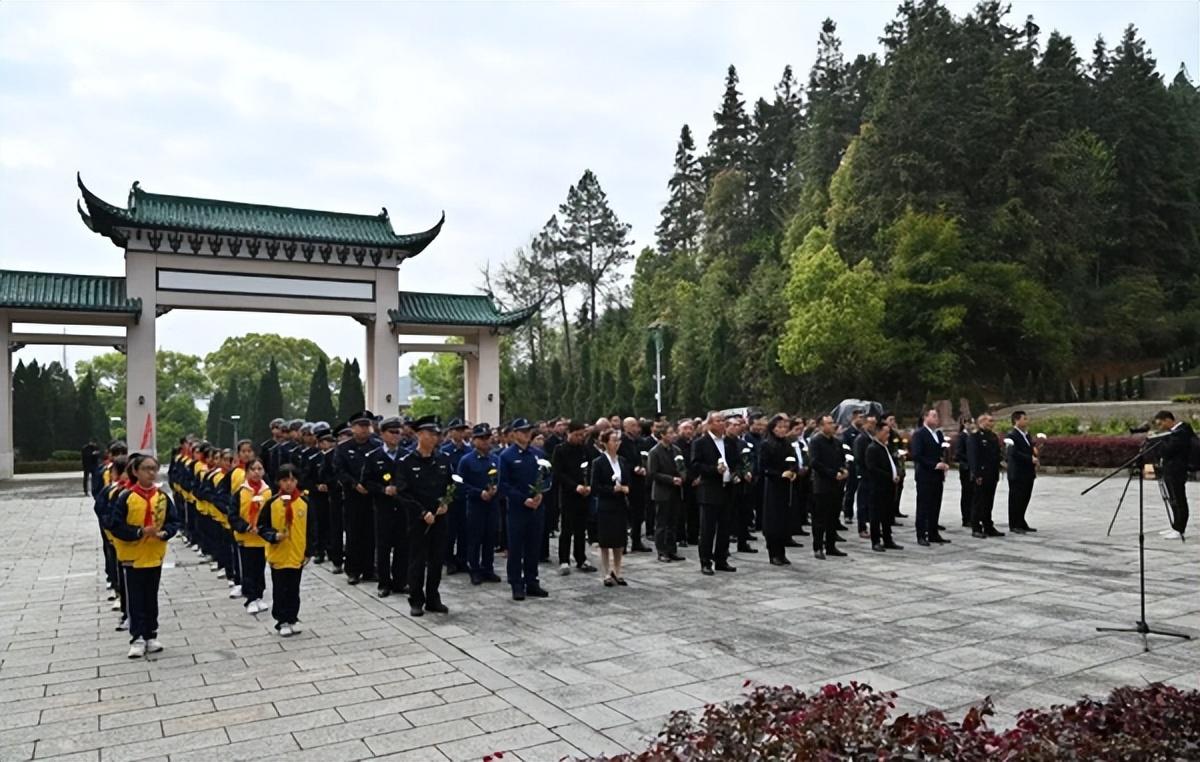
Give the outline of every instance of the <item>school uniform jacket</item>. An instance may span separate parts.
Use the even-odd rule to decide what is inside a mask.
[[[267,542],[255,532],[250,531],[250,527],[257,527],[258,517],[272,496],[270,488],[264,480],[260,485],[260,489],[256,492],[249,482],[243,482],[230,505],[237,507],[229,513],[229,522],[234,532],[235,539],[239,545],[252,548],[267,546]]]
[[[282,500],[283,495],[275,495],[267,501],[258,516],[258,535],[267,542],[266,557],[271,567],[277,569],[300,569],[316,544],[316,521],[309,521],[309,509],[306,493],[295,493],[289,502]]]
[[[122,493],[113,503],[106,517],[106,528],[112,533],[114,546],[119,563],[137,568],[152,568],[161,566],[167,550],[167,541],[179,530],[180,520],[173,503],[166,492],[155,487],[147,491],[135,486]],[[161,539],[154,535],[159,531],[165,531],[167,539]],[[139,529],[147,529],[147,536],[139,537]]]

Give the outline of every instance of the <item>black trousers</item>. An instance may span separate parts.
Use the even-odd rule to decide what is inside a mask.
[[[310,494],[309,501],[312,510],[311,515],[316,523],[316,544],[313,555],[318,558],[324,558],[328,553],[330,530],[330,507],[329,494],[314,489]]]
[[[337,566],[342,566],[345,559],[344,545],[345,529],[343,505],[343,498],[340,487],[331,487],[331,491],[328,496],[329,504],[329,514],[327,543],[324,547],[331,562]]]
[[[654,501],[656,518],[654,539],[657,554],[668,556],[678,554],[676,530],[682,515],[682,504],[678,494],[677,488],[673,488],[676,496],[672,499],[665,501]]]
[[[985,480],[983,484],[972,484],[972,510],[970,523],[974,529],[981,531],[994,527],[992,516],[995,496],[998,482],[994,480]]]
[[[844,483],[844,492],[842,502],[842,508],[844,516],[848,520],[853,518],[853,514],[858,483],[857,469],[855,463],[851,463],[847,465],[848,476]]]
[[[300,607],[300,587],[302,570],[298,568],[273,568],[271,570],[273,592],[272,615],[276,622],[277,631],[283,624],[297,624]]]
[[[374,510],[371,497],[352,491],[346,494],[343,500],[346,535],[345,570],[348,575],[362,577],[371,576],[374,572],[373,558],[375,549]]]
[[[757,482],[743,483],[734,486],[733,490],[735,497],[736,521],[737,522],[736,533],[738,544],[741,546],[749,543],[750,535],[756,520],[756,502],[759,491],[759,486]]]
[[[409,576],[409,530],[407,512],[389,499],[377,501],[374,512],[375,558],[375,569],[379,587],[401,592],[406,587]],[[439,565],[444,559],[440,556],[437,559]]]
[[[960,469],[959,473],[960,477],[961,492],[960,499],[960,511],[963,526],[973,525],[974,505],[975,505],[974,494],[976,486],[970,476],[969,471]]]
[[[158,595],[161,576],[161,567],[137,568],[130,566],[123,566],[128,613],[130,642],[140,639],[151,639],[157,637],[158,625]]]
[[[812,498],[810,481],[803,477],[795,480],[792,485],[790,499],[791,503],[789,508],[788,531],[789,536],[799,534],[805,525],[809,524],[809,509]]]
[[[542,506],[545,510],[545,517],[540,558],[548,561],[551,557],[551,550],[550,535],[557,530],[559,530],[562,512],[559,503],[559,490],[552,489],[544,495]]]
[[[560,564],[570,563],[572,552],[576,564],[581,565],[586,562],[586,531],[588,516],[588,499],[574,493],[569,495],[563,495],[560,504],[561,529],[558,539],[558,559]]]
[[[1185,532],[1189,518],[1189,509],[1186,493],[1186,471],[1181,470],[1177,473],[1173,471],[1164,471],[1163,476],[1169,501],[1171,505],[1173,516],[1172,528],[1181,534]]]
[[[735,491],[733,484],[722,488],[723,501],[719,503],[701,503],[699,507],[700,528],[699,555],[702,566],[711,566],[714,561],[719,564],[724,564],[728,561],[730,533],[736,516]]]
[[[241,583],[243,596],[248,603],[262,599],[265,589],[265,547],[238,546],[241,563]]]
[[[441,603],[439,590],[446,544],[448,539],[449,525],[446,515],[437,517],[433,525],[426,525],[418,511],[409,508],[408,512],[408,560],[407,583],[410,606],[416,607]]]
[[[786,554],[786,543],[790,536],[791,520],[788,504],[788,496],[790,484],[785,483],[778,487],[779,495],[769,494],[764,496],[762,513],[763,513],[762,529],[766,543],[769,559],[785,558]],[[772,490],[776,489],[772,483]]]
[[[868,509],[869,515],[869,530],[872,545],[876,545],[881,543],[890,544],[893,540],[891,528],[893,502],[891,494],[885,485],[871,485],[872,490],[879,489],[883,494],[872,494]]]
[[[628,509],[631,547],[638,547],[644,545],[643,539],[645,535],[644,527],[645,517],[645,501],[646,497],[644,488],[633,484],[628,499]],[[643,477],[634,476],[635,480]]]
[[[686,542],[692,545],[698,545],[700,534],[700,513],[699,504],[696,500],[694,490],[685,487],[681,519],[683,526],[678,538],[686,538]]]
[[[898,519],[901,512],[900,508],[904,485],[903,475],[901,481],[895,486],[893,504],[893,515],[892,513],[893,522]]]
[[[939,480],[917,481],[917,496],[916,535],[918,539],[937,536],[944,483]]]
[[[813,495],[811,512],[813,547],[814,551],[824,551],[833,549],[835,544],[837,513],[841,504],[842,496],[840,491],[817,493]]]
[[[1008,509],[1010,528],[1024,528],[1028,526],[1025,516],[1031,497],[1034,483],[1034,479],[1030,478],[1014,479],[1010,478],[1008,482],[1009,486]]]

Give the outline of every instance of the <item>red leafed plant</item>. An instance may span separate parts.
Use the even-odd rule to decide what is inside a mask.
[[[1039,460],[1041,464],[1048,466],[1091,468],[1116,468],[1136,455],[1144,442],[1144,438],[1129,436],[1070,436],[1049,438],[1041,446]]]
[[[697,718],[686,712],[674,713],[654,744],[641,753],[594,758],[592,762],[757,762],[761,760],[879,761],[886,760],[953,760],[957,762],[1049,762],[1053,760],[1200,760],[1200,691],[1185,692],[1159,683],[1139,688],[1117,688],[1105,702],[1084,699],[1073,705],[1023,711],[1014,728],[1002,732],[989,727],[986,719],[994,713],[989,699],[970,709],[960,722],[950,722],[940,710],[891,718],[895,694],[876,692],[868,684],[828,684],[810,696],[789,687],[756,687],[743,702],[707,706]]]

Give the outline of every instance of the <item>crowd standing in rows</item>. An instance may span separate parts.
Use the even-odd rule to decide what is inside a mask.
[[[893,416],[856,412],[840,431],[829,414],[818,418],[711,413],[703,419],[644,421],[613,416],[588,424],[563,418],[536,424],[520,417],[501,429],[452,419],[444,429],[435,416],[409,420],[362,411],[335,429],[325,422],[272,421],[272,438],[257,445],[243,439],[230,451],[190,436],[180,441],[167,464],[167,487],[158,486],[159,461],[114,442],[96,470],[92,488],[118,630],[129,630],[131,659],[162,650],[157,621],[158,586],[168,541],[179,533],[252,616],[269,611],[281,637],[299,632],[301,574],[307,563],[327,564],[351,586],[373,581],[378,596],[407,595],[412,617],[449,612],[440,595],[441,573],[468,575],[472,585],[503,582],[494,565],[497,551],[506,555],[505,577],[514,601],[549,597],[538,568],[551,559],[551,539],[557,537],[558,574],[597,572],[588,557],[589,544],[599,548],[600,579],[605,587],[625,587],[624,555],[654,552],[662,564],[686,561],[683,551],[695,547],[701,574],[732,573],[731,553],[756,553],[757,532],[762,532],[771,565],[790,566],[788,552],[808,537],[816,560],[843,557],[851,524],[875,553],[903,550],[894,537],[910,460],[916,484],[915,540],[924,547],[948,543],[940,513],[944,480],[952,466],[951,446],[931,408],[912,432],[902,432]],[[961,521],[978,540],[1005,536],[993,522],[993,503],[1002,470],[1008,478],[1008,529],[1017,534],[1037,532],[1025,519],[1038,467],[1039,438],[1029,434],[1027,415],[1018,411],[1002,441],[989,414],[961,424],[955,447],[962,486]],[[272,605],[265,604],[267,567],[271,569]]]

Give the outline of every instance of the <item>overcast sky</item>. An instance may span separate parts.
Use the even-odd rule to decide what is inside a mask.
[[[652,243],[680,125],[689,122],[702,145],[720,99],[726,66],[737,64],[747,101],[768,95],[787,63],[806,80],[822,18],[834,17],[847,55],[874,51],[897,2],[845,2],[700,4],[270,3],[6,3],[0,4],[0,254],[1,268],[121,275],[121,250],[86,229],[75,212],[77,169],[94,192],[121,206],[134,179],[147,191],[373,214],[386,205],[397,233],[425,230],[446,210],[446,225],[435,243],[401,269],[401,289],[467,293],[479,286],[478,268],[501,261],[539,229],[586,167],[595,171],[619,217],[632,224],[637,247]],[[1114,45],[1127,23],[1137,24],[1167,78],[1184,62],[1193,76],[1200,68],[1200,12],[1196,0],[1015,2],[1013,24],[1032,13],[1046,37],[1053,28],[1072,36],[1086,61],[1097,33]],[[176,311],[158,320],[159,347],[204,355],[228,337],[254,330],[314,338],[330,355],[362,356],[363,329],[351,319]],[[15,359],[62,359],[61,347],[21,349]],[[68,347],[68,367],[98,350]],[[956,13],[966,13],[973,3],[950,2]]]

